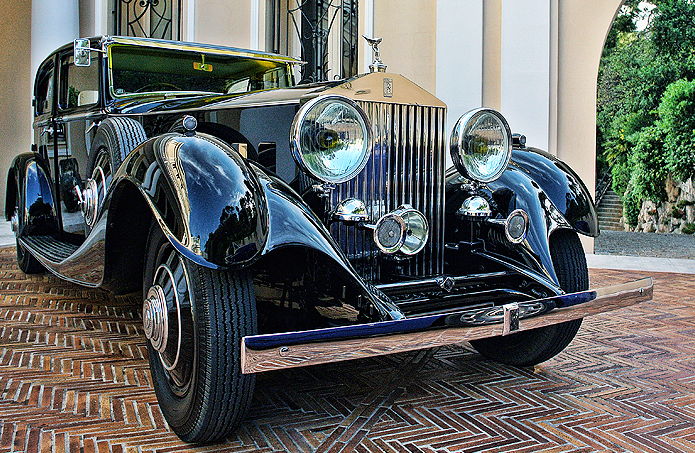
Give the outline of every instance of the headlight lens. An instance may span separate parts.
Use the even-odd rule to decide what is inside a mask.
[[[464,114],[457,122],[452,132],[451,139],[451,153],[454,164],[462,175],[470,179],[485,183],[493,181],[501,176],[508,164],[511,156],[512,142],[511,131],[504,117],[497,111],[485,108],[480,108]]]
[[[292,128],[292,151],[297,164],[304,170],[316,178],[325,182],[335,184],[347,181],[355,177],[366,165],[371,149],[371,132],[366,115],[354,102],[341,96],[326,96],[313,99],[302,107],[295,117]]]

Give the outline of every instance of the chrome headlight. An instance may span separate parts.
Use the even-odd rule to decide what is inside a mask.
[[[335,95],[316,97],[303,106],[293,120],[291,142],[294,159],[300,167],[314,177],[327,183],[338,184],[352,179],[364,168],[370,155],[372,138],[368,120],[364,112],[350,99]]]
[[[451,139],[451,153],[453,161],[457,169],[463,176],[476,181],[485,183],[493,181],[501,176],[507,167],[511,156],[512,148],[512,135],[508,124],[503,116],[497,111],[486,108],[480,108],[464,114],[457,122],[452,132]]]

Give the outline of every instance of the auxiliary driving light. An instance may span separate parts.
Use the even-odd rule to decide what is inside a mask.
[[[428,239],[429,229],[427,221],[423,214],[408,205],[403,205],[396,210],[381,217],[377,222],[374,228],[374,239],[379,249],[386,254],[393,254],[398,252],[408,255],[414,255],[423,249]]]
[[[510,242],[516,244],[523,242],[525,239],[528,231],[529,223],[529,217],[527,213],[521,209],[517,209],[510,214],[505,221],[505,235]]]

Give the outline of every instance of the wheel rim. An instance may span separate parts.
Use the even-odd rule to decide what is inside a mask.
[[[98,183],[99,181],[102,184],[98,184],[98,189],[99,201],[105,196],[106,189],[111,180],[111,162],[109,153],[107,149],[101,148],[98,152],[97,156],[95,160],[94,168],[92,172],[91,179]]]
[[[181,257],[169,247],[164,247],[160,254],[159,265],[155,271],[153,281],[143,305],[143,324],[146,336],[154,353],[158,356],[172,392],[180,396],[186,394],[191,381],[195,358],[194,347],[193,317],[191,307],[191,293],[188,275]]]
[[[109,151],[105,148],[100,148],[96,157],[94,165],[94,169],[92,173],[92,178],[95,178],[96,174],[95,175],[95,170],[100,167],[102,168],[103,172],[107,177],[110,176],[111,170]]]

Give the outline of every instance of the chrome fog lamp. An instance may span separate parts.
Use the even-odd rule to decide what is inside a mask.
[[[512,135],[506,119],[498,112],[492,109],[480,108],[464,114],[457,122],[452,131],[450,143],[452,159],[458,171],[465,177],[472,180],[485,183],[493,181],[501,176],[506,169],[510,159],[512,150]]]
[[[408,255],[414,255],[423,249],[427,241],[429,233],[429,229],[427,221],[423,214],[408,205],[403,205],[396,210],[381,217],[377,222],[374,228],[374,239],[377,246],[381,251],[387,254],[393,254],[398,252]]]
[[[333,219],[349,222],[365,222],[369,220],[369,216],[365,204],[361,200],[354,198],[347,198],[339,203],[333,213]]]
[[[461,207],[458,209],[457,214],[462,215],[468,217],[489,217],[491,214],[491,210],[490,206],[488,202],[485,198],[476,195],[468,198],[463,202]]]
[[[352,100],[338,95],[319,96],[306,103],[294,117],[291,133],[292,154],[299,167],[314,177],[329,184],[337,184],[350,180],[360,173],[366,164],[371,152],[372,133],[367,116]]]
[[[527,213],[521,209],[517,209],[510,214],[505,221],[505,229],[504,227],[506,238],[512,243],[517,244],[523,242],[526,238],[529,226],[529,217]]]

